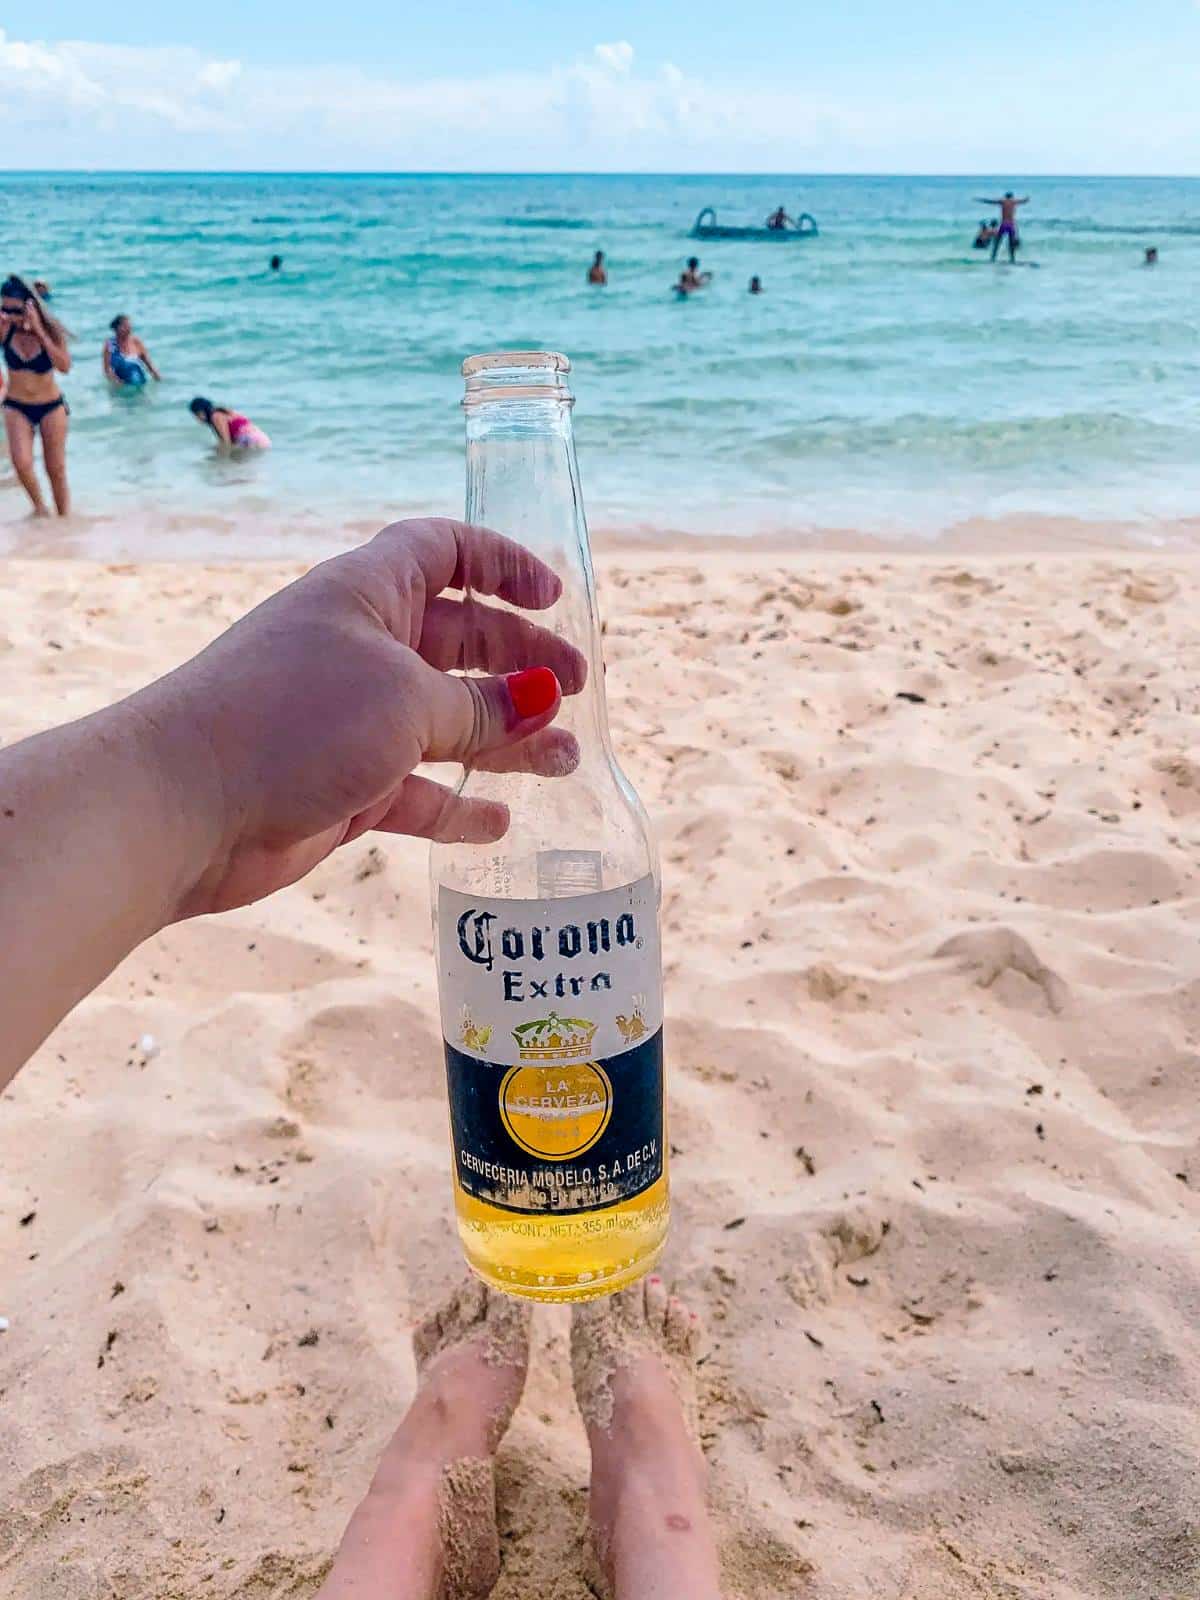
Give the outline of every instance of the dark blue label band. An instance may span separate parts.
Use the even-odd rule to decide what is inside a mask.
[[[662,1030],[632,1048],[608,1059],[559,1063],[525,1062],[511,1067],[467,1055],[446,1042],[448,1089],[457,1176],[463,1189],[477,1199],[512,1212],[564,1214],[612,1207],[646,1190],[660,1178],[664,1169]]]

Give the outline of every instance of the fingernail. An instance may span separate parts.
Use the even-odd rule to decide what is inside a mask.
[[[662,1280],[660,1275],[651,1275],[649,1282],[653,1284],[661,1284]]]
[[[506,675],[506,684],[517,717],[522,721],[540,716],[554,704],[559,692],[559,683],[552,668],[541,666]]]

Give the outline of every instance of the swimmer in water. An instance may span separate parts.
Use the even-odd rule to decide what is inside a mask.
[[[795,225],[783,206],[780,206],[766,218],[765,227],[772,231],[780,231]]]
[[[1158,261],[1158,247],[1146,247],[1143,265],[1147,267],[1157,265]]]
[[[52,293],[51,286],[44,280],[38,279],[33,281],[32,286],[35,294],[43,301],[47,301],[52,298]]]
[[[217,438],[219,450],[225,453],[270,449],[272,443],[266,433],[244,415],[222,406],[217,406],[205,397],[195,397],[188,407],[197,420],[209,426]]]
[[[750,279],[748,292],[753,295],[758,295],[763,293],[763,288],[760,276],[755,275]]]
[[[269,263],[270,270],[274,272],[279,272],[282,267],[282,257],[277,254],[271,256]]]
[[[1029,197],[1015,198],[1012,191],[1006,191],[1004,196],[999,199],[977,197],[977,203],[999,206],[1001,214],[1000,222],[992,241],[991,259],[995,261],[1002,241],[1007,239],[1010,263],[1016,260],[1016,252],[1020,244],[1016,216],[1017,208],[1029,202]]]
[[[608,275],[603,251],[597,250],[594,255],[594,259],[588,271],[587,280],[590,285],[605,286],[608,282]]]
[[[996,234],[996,228],[990,220],[986,219],[980,221],[978,232],[972,247],[977,250],[986,250],[992,243]]]
[[[688,259],[686,267],[680,278],[677,289],[689,294],[707,286],[711,282],[712,276],[711,272],[699,272],[699,258],[693,257]]]
[[[107,379],[120,386],[140,388],[145,385],[148,373],[156,382],[161,380],[161,375],[150,357],[142,340],[134,334],[131,321],[127,315],[121,314],[114,318],[110,324],[111,334],[104,344],[102,358],[103,370]]]

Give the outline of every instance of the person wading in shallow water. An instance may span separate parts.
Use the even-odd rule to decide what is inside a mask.
[[[68,409],[55,375],[71,370],[67,330],[44,308],[34,290],[13,274],[0,287],[0,346],[8,372],[8,390],[3,403],[6,434],[11,463],[33,506],[35,516],[48,514],[34,463],[34,442],[40,434],[43,459],[58,514],[67,516],[71,507],[66,465]]]
[[[104,374],[110,381],[122,386],[138,388],[145,385],[148,375],[156,381],[161,381],[161,375],[152,360],[143,341],[134,333],[131,320],[127,315],[121,314],[114,318],[110,324],[111,334],[103,346],[102,363]]]
[[[553,727],[563,696],[583,688],[587,663],[553,631],[485,603],[492,595],[528,614],[553,606],[563,587],[555,572],[519,545],[485,529],[436,518],[396,523],[363,547],[323,563],[244,617],[193,660],[115,705],[0,750],[0,927],[22,930],[0,967],[0,1090],[68,1012],[142,942],[173,922],[250,904],[302,878],[335,849],[372,829],[444,841],[495,842],[509,827],[507,806],[454,792],[415,771],[426,760],[553,777],[574,770],[580,750],[571,733]],[[415,1331],[416,1391],[315,1600],[478,1600],[494,1587],[500,1568],[492,1458],[523,1391],[529,1355],[529,1306],[469,1280]],[[720,1600],[717,1552],[706,1509],[705,1464],[695,1437],[695,1374],[701,1325],[657,1276],[573,1311],[571,1370],[592,1453],[590,1507],[599,1582],[623,1600]],[[445,589],[471,593],[469,611]]]

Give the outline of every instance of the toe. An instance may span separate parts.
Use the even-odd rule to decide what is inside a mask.
[[[687,1353],[691,1314],[682,1300],[672,1295],[667,1302],[664,1326],[665,1341],[669,1349],[682,1355]]]
[[[644,1325],[646,1317],[643,1282],[639,1282],[606,1299],[593,1302],[599,1307],[607,1305],[611,1307],[611,1315],[626,1329],[635,1329]]]
[[[654,1335],[658,1336],[665,1327],[668,1305],[668,1291],[660,1275],[655,1274],[644,1278],[644,1300],[645,1318],[647,1326]]]
[[[489,1291],[481,1280],[473,1277],[461,1286],[456,1300],[462,1333],[467,1333],[475,1326],[483,1322],[487,1319],[490,1298]]]
[[[578,1303],[571,1307],[571,1323],[572,1339],[585,1336],[603,1319],[612,1314],[607,1300],[601,1298]]]
[[[489,1364],[517,1367],[524,1370],[528,1364],[530,1330],[532,1321],[532,1307],[529,1303],[490,1289],[486,1291],[486,1306],[483,1320],[486,1328],[484,1355]]]
[[[418,1370],[422,1370],[437,1352],[441,1346],[443,1338],[442,1319],[445,1307],[439,1306],[427,1314],[414,1329],[412,1339]]]
[[[685,1352],[689,1359],[694,1362],[702,1347],[704,1339],[704,1323],[697,1312],[688,1310],[688,1324],[686,1332]]]

